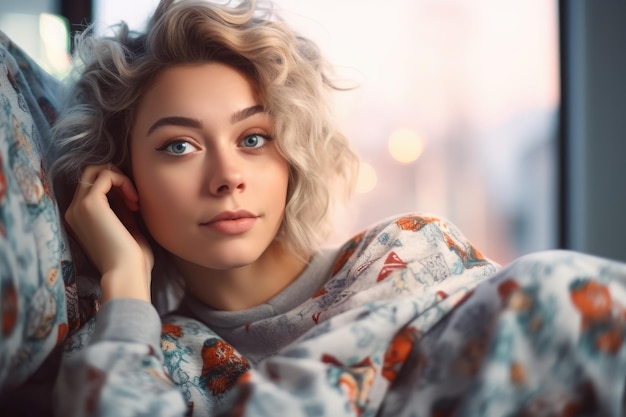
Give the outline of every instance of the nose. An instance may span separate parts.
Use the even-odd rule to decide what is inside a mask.
[[[221,196],[245,190],[246,186],[244,179],[242,161],[237,156],[236,150],[223,149],[214,151],[207,160],[208,168],[208,184],[209,192],[216,196]]]

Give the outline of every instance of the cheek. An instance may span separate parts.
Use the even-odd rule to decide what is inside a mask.
[[[136,186],[139,197],[140,213],[148,229],[153,236],[159,235],[158,230],[163,230],[169,227],[176,227],[177,219],[190,218],[189,209],[195,206],[189,199],[192,190],[189,190],[189,184],[182,181],[173,179],[156,172],[140,176],[135,179]]]
[[[150,156],[150,150],[140,148],[136,149],[131,147],[131,152],[132,170],[135,184],[139,197],[139,202],[143,212],[149,213],[151,210],[158,211],[161,207],[164,208],[179,201],[184,199],[189,192],[188,188],[192,185],[192,181],[185,181],[184,178],[190,178],[190,172],[180,172],[174,169],[170,166],[164,164],[156,158]]]
[[[151,237],[160,245],[169,250],[172,244],[180,240],[181,233],[188,229],[189,225],[189,219],[194,219],[194,214],[189,212],[190,207],[194,207],[194,204],[189,204],[180,188],[159,187],[156,183],[144,188],[139,192],[140,212],[144,224]]]
[[[271,170],[267,170],[265,175],[262,180],[267,190],[268,195],[271,195],[276,204],[285,205],[288,191],[289,173],[289,169],[287,163],[276,164],[275,169]]]
[[[286,195],[289,179],[289,165],[287,161],[281,158],[275,162],[274,168],[269,175],[268,181],[276,187],[276,191],[284,192]]]
[[[140,201],[149,202],[151,206],[154,205],[161,205],[168,206],[174,204],[175,202],[185,200],[187,195],[191,193],[190,187],[180,183],[180,181],[161,181],[157,178],[151,178],[150,181],[138,186],[137,189]]]

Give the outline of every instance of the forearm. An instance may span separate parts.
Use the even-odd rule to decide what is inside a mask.
[[[94,332],[87,347],[64,358],[55,388],[55,413],[60,416],[181,416],[185,414],[186,407],[179,391],[169,378],[163,367],[160,339],[161,325],[160,319],[154,307],[148,303],[131,299],[117,299],[105,303],[97,315],[97,321]]]

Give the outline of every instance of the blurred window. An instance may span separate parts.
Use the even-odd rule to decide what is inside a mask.
[[[557,0],[390,0],[383,3],[358,0],[277,0],[278,9],[283,17],[302,33],[316,40],[342,79],[357,81],[359,89],[336,94],[337,117],[363,161],[358,191],[350,207],[339,215],[337,232],[333,240],[338,241],[382,218],[405,212],[423,212],[441,215],[453,221],[482,252],[499,262],[505,263],[522,254],[556,246],[557,165],[555,152],[559,102],[558,5]],[[95,20],[101,28],[125,19],[132,28],[141,29],[158,0],[107,0],[94,3]]]
[[[14,1],[0,0],[0,31],[4,32],[16,44],[48,72],[58,77],[63,77],[69,69],[70,62],[68,54],[69,40],[69,34],[67,21],[56,13],[56,3],[52,0],[22,0],[18,2]]]

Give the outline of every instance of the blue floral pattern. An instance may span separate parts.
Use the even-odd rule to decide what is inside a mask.
[[[44,72],[0,32],[0,382],[0,393],[25,382],[58,345],[64,343],[65,357],[56,386],[60,407],[78,415],[124,416],[241,415],[337,416],[623,416],[626,376],[626,264],[574,252],[552,251],[525,256],[499,270],[468,242],[452,224],[433,217],[410,215],[384,222],[350,239],[340,250],[329,280],[317,293],[292,311],[242,326],[228,336],[255,339],[258,352],[247,351],[189,315],[171,314],[161,321],[150,303],[133,305],[141,311],[133,329],[119,322],[94,319],[100,306],[97,280],[75,277],[68,244],[45,170],[53,153],[49,133],[57,113],[57,81]],[[113,324],[133,337],[98,340],[91,335]],[[154,330],[154,343],[132,339],[148,326]],[[100,312],[120,311],[111,301]]]
[[[49,132],[57,114],[58,107],[56,89],[59,82],[42,70],[0,31],[0,308],[2,319],[0,335],[0,389],[18,385],[24,381],[39,367],[55,346],[64,340],[69,330],[66,284],[74,281],[67,241],[64,236],[56,203],[46,176],[44,155],[50,154]]]

